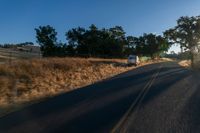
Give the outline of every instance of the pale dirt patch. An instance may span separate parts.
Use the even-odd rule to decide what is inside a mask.
[[[189,68],[191,67],[191,61],[189,60],[183,60],[178,62],[179,65],[184,67]]]
[[[173,59],[167,58],[162,58],[163,61],[175,61]]]

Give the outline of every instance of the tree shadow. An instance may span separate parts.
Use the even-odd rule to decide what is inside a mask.
[[[157,79],[151,87],[152,88],[154,89],[151,89],[151,93],[149,93],[147,94],[142,102],[144,104],[146,104],[158,96],[160,94],[165,92],[163,91],[167,91],[170,87],[171,86],[177,83],[181,80],[182,80],[191,75],[191,71],[184,69],[180,68],[176,68],[178,69],[167,72],[169,73],[164,73],[163,75],[162,71],[163,71],[162,69],[160,73],[157,78]]]
[[[0,131],[6,131],[10,129],[14,130],[15,128],[22,129],[22,131],[31,130],[25,127],[34,128],[46,132],[96,132],[109,131],[120,119],[123,115],[128,109],[132,103],[137,97],[141,90],[151,78],[152,75],[157,72],[159,67],[161,63],[156,64],[146,65],[146,66],[132,70],[123,74],[120,74],[115,77],[82,88],[68,93],[63,94],[45,101],[31,106],[21,111],[16,112],[6,116],[0,119]],[[154,98],[158,96],[178,81],[183,79],[188,76],[188,72],[180,72],[184,70],[175,64],[170,67],[163,67],[160,71],[161,75],[157,78],[165,78],[167,82],[162,82],[153,87],[141,104],[146,104]],[[73,109],[77,109],[78,107],[79,111],[73,114]],[[39,123],[35,125],[30,125],[30,120],[33,123]],[[81,111],[81,115],[77,114]],[[179,75],[175,74],[179,73]]]
[[[180,124],[182,124],[185,130],[185,131],[195,133],[199,133],[200,129],[200,97],[200,85],[199,81],[200,77],[200,73],[198,72],[196,72],[192,77],[190,80],[191,86],[189,91],[193,93],[189,97],[185,97],[188,98],[188,99],[184,105],[184,106],[180,113],[181,114],[179,118],[180,122]],[[192,83],[195,83],[193,86]]]
[[[96,64],[105,64],[112,65],[118,67],[128,67],[128,64],[124,62],[123,64],[123,62],[113,61],[108,61],[110,60],[106,61],[107,60],[103,61],[90,61],[91,63]]]

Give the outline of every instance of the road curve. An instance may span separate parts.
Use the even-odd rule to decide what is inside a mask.
[[[190,133],[200,132],[200,90],[199,81],[200,77],[198,73],[181,67],[175,62],[166,62],[164,63],[160,63],[144,66],[127,72],[95,84],[55,97],[43,102],[34,105],[0,118],[0,133],[65,133],[84,132],[88,133],[97,132],[113,132],[160,133],[178,132],[185,133],[192,132]]]

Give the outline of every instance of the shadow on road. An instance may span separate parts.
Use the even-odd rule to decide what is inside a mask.
[[[5,131],[10,129],[14,131],[20,129],[23,131],[28,131],[31,128],[35,129],[35,132],[45,131],[46,132],[96,132],[109,131],[120,119],[123,115],[128,109],[132,103],[136,98],[142,89],[151,78],[154,73],[158,71],[158,67],[162,64],[163,66],[160,71],[158,78],[164,80],[154,86],[142,102],[142,104],[146,104],[159,95],[165,91],[171,86],[180,80],[184,79],[186,77],[190,74],[188,70],[180,67],[175,63],[168,63],[160,63],[148,65],[135,69],[117,76],[77,90],[57,96],[41,103],[33,105],[21,111],[16,112],[6,116],[0,119],[0,132]],[[26,129],[27,126],[29,129]]]

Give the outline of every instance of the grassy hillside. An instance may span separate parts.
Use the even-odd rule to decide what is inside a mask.
[[[54,96],[58,94],[73,90],[74,89],[91,84],[95,82],[115,75],[124,72],[133,68],[134,67],[126,67],[126,60],[118,59],[94,59],[72,58],[46,58],[43,59],[19,60],[11,64],[1,64],[0,67],[0,112],[7,108],[13,107],[13,105],[18,105],[35,101],[48,97]]]
[[[8,61],[13,61],[17,59],[26,59],[39,58],[40,56],[40,54],[39,53],[35,53],[27,52],[17,51],[7,48],[0,48],[0,64],[1,64]]]

